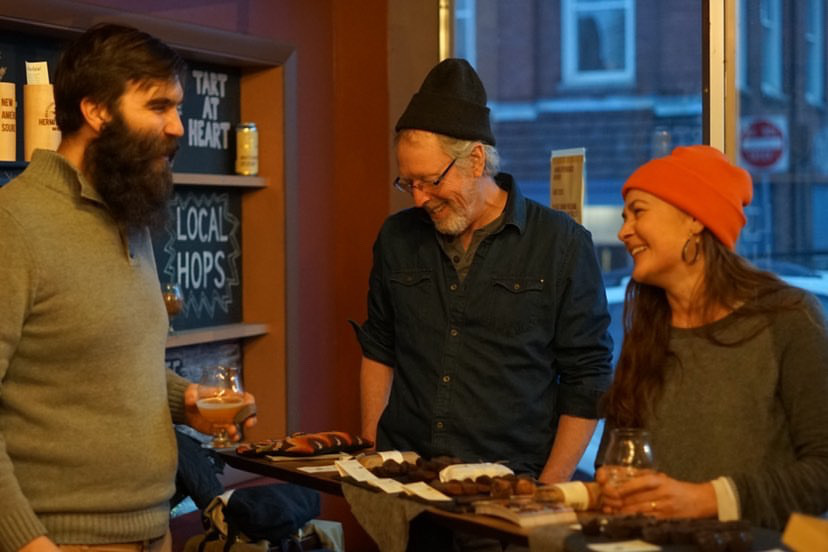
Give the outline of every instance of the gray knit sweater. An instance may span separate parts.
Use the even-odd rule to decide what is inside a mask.
[[[677,479],[700,482],[728,475],[737,488],[742,517],[758,525],[781,529],[792,512],[820,514],[828,510],[828,332],[821,309],[812,296],[804,294],[807,310],[781,311],[772,318],[771,326],[743,345],[732,347],[718,346],[691,330],[673,329],[670,346],[682,362],[669,365],[664,393],[647,425],[652,435],[654,453],[659,469]],[[733,322],[733,315],[715,323],[713,328],[721,338],[730,339],[756,328],[757,319]],[[798,289],[783,294],[801,294]]]
[[[134,541],[160,536],[166,530],[177,458],[172,423],[183,421],[183,391],[188,383],[163,368],[167,322],[147,231],[126,237],[116,225],[93,187],[56,152],[37,151],[23,174],[0,190],[0,437],[0,552],[13,551],[43,533],[58,543],[97,543]]]

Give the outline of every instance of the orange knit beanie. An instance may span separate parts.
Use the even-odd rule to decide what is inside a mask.
[[[717,149],[702,144],[682,147],[676,147],[670,155],[655,159],[643,165],[632,174],[621,189],[624,198],[630,189],[640,189],[654,195],[696,218],[724,244],[732,250],[746,220],[743,209],[752,200],[752,181],[748,172],[734,165]]]

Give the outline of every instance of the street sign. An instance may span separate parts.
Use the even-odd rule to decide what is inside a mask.
[[[788,168],[788,145],[787,119],[783,116],[744,116],[741,121],[740,153],[742,165],[749,170],[759,172],[785,172]]]

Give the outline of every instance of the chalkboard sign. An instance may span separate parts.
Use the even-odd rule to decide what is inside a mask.
[[[241,192],[231,188],[200,188],[196,186],[177,186],[169,206],[169,217],[164,229],[155,235],[153,241],[159,278],[162,283],[177,282],[182,288],[185,299],[183,311],[173,319],[174,329],[179,330],[241,322],[242,318],[241,299]]]
[[[234,174],[236,144],[235,137],[235,129],[240,117],[240,71],[234,68],[189,62],[184,84],[185,94],[181,112],[181,116],[185,134],[180,143],[181,147],[175,159],[174,171],[187,172],[225,174]]]

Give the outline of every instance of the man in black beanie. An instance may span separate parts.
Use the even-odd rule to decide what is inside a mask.
[[[498,173],[498,159],[483,84],[466,60],[448,58],[432,69],[398,121],[395,140],[399,174],[393,185],[412,195],[415,207],[392,215],[385,221],[375,245],[366,323],[356,329],[363,353],[361,372],[362,432],[377,442],[377,449],[414,450],[426,457],[449,454],[469,462],[506,461],[515,472],[532,474],[545,483],[569,480],[593,433],[598,418],[597,403],[610,381],[611,339],[607,331],[609,318],[601,276],[589,233],[567,216],[523,197],[510,174]]]

